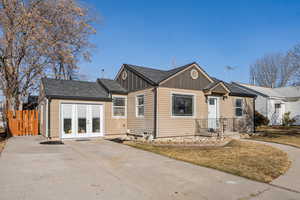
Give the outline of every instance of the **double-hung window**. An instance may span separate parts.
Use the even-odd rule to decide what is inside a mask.
[[[276,114],[280,114],[281,104],[280,103],[276,103],[275,106],[275,112]]]
[[[144,103],[144,95],[137,95],[136,98],[136,116],[139,117],[143,117],[144,115],[145,104]]]
[[[235,116],[238,117],[242,117],[243,115],[243,99],[236,99],[235,102]]]
[[[117,96],[119,97],[113,97],[113,117],[126,117],[126,97],[121,97]]]
[[[172,94],[172,115],[175,116],[193,116],[194,112],[194,96],[192,95],[174,94]]]

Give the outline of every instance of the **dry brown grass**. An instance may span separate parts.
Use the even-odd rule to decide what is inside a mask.
[[[251,139],[259,140],[262,141],[273,142],[283,144],[285,144],[300,148],[300,126],[293,126],[289,127],[275,126],[271,127],[263,126],[265,127],[261,127],[257,128],[257,131],[262,133],[265,135],[263,136],[252,136]]]
[[[251,142],[245,142],[234,140],[223,147],[184,147],[164,146],[160,146],[142,143],[128,142],[127,145],[137,148],[149,151],[170,157],[176,159],[207,167],[216,169],[240,176],[263,182],[269,182],[286,172],[290,165],[290,162],[286,153],[280,150],[270,146]]]

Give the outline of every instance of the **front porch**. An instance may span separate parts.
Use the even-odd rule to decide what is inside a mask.
[[[246,118],[208,118],[204,119],[195,119],[194,121],[194,125],[195,135],[200,136],[219,137],[223,137],[235,135],[241,133],[247,133],[252,132],[254,131],[253,122],[253,121]]]

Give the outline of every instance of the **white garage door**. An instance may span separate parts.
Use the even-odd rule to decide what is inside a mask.
[[[63,103],[61,106],[61,129],[62,135],[61,133],[62,138],[67,138],[88,137],[94,137],[103,136],[103,105],[95,104],[76,104]]]

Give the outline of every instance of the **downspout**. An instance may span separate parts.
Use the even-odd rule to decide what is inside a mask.
[[[47,133],[48,138],[51,138],[50,131],[50,124],[51,126],[50,121],[50,109],[51,99],[49,96],[48,103],[48,121],[47,119],[48,126],[47,127],[48,131],[47,129],[48,135]]]
[[[256,109],[255,104],[256,98],[257,97],[253,98],[253,132],[255,133],[256,132],[255,119],[255,114],[256,110],[254,109]]]
[[[158,114],[157,110],[158,106],[157,108],[157,88],[155,85],[154,90],[154,126],[153,137],[154,139],[157,138],[157,112]]]
[[[271,121],[269,117],[269,100],[270,99],[266,98],[266,118],[269,120],[269,124],[267,125],[270,125]]]

